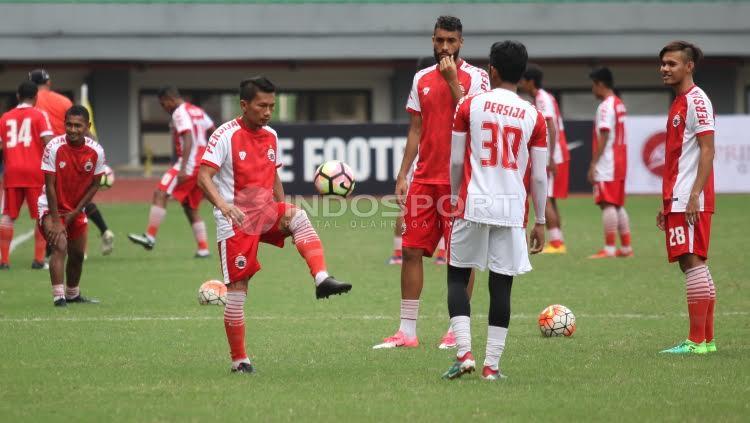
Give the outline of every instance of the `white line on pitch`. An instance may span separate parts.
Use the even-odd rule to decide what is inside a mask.
[[[0,323],[21,323],[54,322],[58,321],[67,322],[126,322],[149,321],[207,321],[218,320],[223,317],[218,314],[214,316],[112,316],[90,317],[40,317],[18,318],[0,318]],[[371,315],[360,315],[332,316],[313,316],[301,317],[279,316],[248,316],[245,320],[281,320],[285,321],[334,320],[397,320],[397,316]],[[583,314],[576,316],[580,318],[605,319],[603,318],[646,320],[688,316],[684,313],[655,315],[657,314]],[[717,316],[747,316],[750,312],[741,311],[717,313]],[[512,319],[527,319],[536,318],[536,315],[524,314],[513,314]],[[447,319],[447,316],[431,316],[420,316],[420,319]],[[486,315],[474,314],[474,318],[481,319],[486,318]]]
[[[34,236],[34,229],[31,230],[16,237],[11,241],[9,253],[12,253],[17,247],[30,239]]]

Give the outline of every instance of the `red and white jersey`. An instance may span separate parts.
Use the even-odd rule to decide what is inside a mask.
[[[570,158],[563,122],[562,116],[560,112],[558,104],[554,96],[543,89],[538,89],[537,94],[534,99],[536,107],[545,119],[552,119],[555,126],[557,136],[554,153],[554,163],[558,164],[568,162]]]
[[[520,227],[524,225],[527,189],[524,181],[532,148],[547,150],[547,132],[545,119],[536,108],[513,92],[502,88],[497,88],[491,91],[463,99],[457,110],[453,130],[453,137],[466,136],[466,149],[462,182],[459,191],[458,212],[463,219],[497,226]]]
[[[414,174],[413,181],[425,184],[449,184],[451,131],[456,102],[453,97],[449,86],[441,74],[437,65],[433,65],[420,71],[415,75],[410,95],[407,102],[406,108],[408,112],[420,114],[422,118],[421,135],[419,145],[419,155],[416,170]],[[489,87],[489,78],[486,71],[468,64],[465,60],[458,63],[458,79],[465,95],[472,95],[487,91]]]
[[[7,112],[0,117],[0,139],[2,145],[5,174],[4,187],[40,187],[44,185],[44,177],[40,169],[44,146],[42,137],[53,135],[50,123],[46,113],[27,104],[21,103],[15,108]]]
[[[237,207],[253,207],[253,202],[262,198],[271,198],[278,167],[282,165],[277,149],[277,132],[268,126],[255,130],[246,126],[240,117],[221,125],[211,136],[200,164],[211,166],[218,170],[213,179],[223,199],[230,204],[241,202]],[[228,220],[215,207],[214,214],[217,225],[217,240],[221,241],[234,236],[234,229]]]
[[[207,130],[214,126],[214,123],[208,115],[200,107],[184,102],[173,111],[170,124],[178,158],[178,164],[181,165],[181,160],[187,160],[186,172],[189,176],[197,171],[198,165],[200,159],[199,155],[205,147],[207,142],[206,135]],[[186,156],[182,150],[182,141],[181,136],[186,133],[192,134],[192,145],[191,150]]]
[[[697,137],[714,133],[714,113],[711,101],[701,88],[694,86],[686,92],[676,97],[670,108],[666,130],[665,165],[663,177],[663,192],[664,212],[684,212],[697,175],[700,153]],[[699,197],[700,211],[714,212],[715,204],[713,168]]]
[[[601,131],[607,132],[606,145],[600,158],[595,168],[594,181],[601,182],[624,180],[626,176],[627,158],[624,121],[626,114],[626,107],[619,97],[612,95],[603,100],[598,107],[594,122],[593,145],[593,152],[597,149],[598,136]]]
[[[92,139],[86,137],[83,145],[76,147],[69,144],[66,136],[62,135],[51,140],[45,148],[41,166],[43,172],[56,174],[56,188],[58,211],[61,215],[70,212],[76,208],[93,181],[95,176],[102,175],[105,170],[105,155],[102,146]]]

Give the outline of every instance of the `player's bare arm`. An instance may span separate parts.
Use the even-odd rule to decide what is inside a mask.
[[[180,135],[183,157],[181,161],[181,165],[178,176],[178,182],[181,183],[189,176],[186,171],[187,167],[187,158],[192,150],[193,140],[192,134],[189,132],[185,132]]]
[[[48,135],[50,136],[41,136],[41,138],[43,146],[46,146],[53,137],[54,136]]]
[[[206,197],[214,206],[220,210],[223,216],[227,218],[230,224],[241,224],[243,221],[245,216],[243,212],[233,205],[228,204],[220,195],[217,188],[212,180],[213,176],[217,173],[217,169],[207,165],[201,165],[199,171],[197,184],[204,193]]]
[[[400,203],[405,204],[408,187],[408,183],[406,177],[418,153],[419,141],[421,136],[422,126],[422,119],[421,114],[416,113],[412,113],[411,116],[409,129],[407,137],[407,141],[399,172],[397,176],[396,183],[395,193]]]
[[[593,185],[595,182],[594,178],[595,168],[605,149],[608,138],[608,131],[604,130],[600,130],[597,134],[598,139],[597,142],[597,148],[593,153],[591,163],[587,174],[588,182]]]
[[[90,203],[101,185],[100,184],[102,175],[96,175],[93,179],[91,185],[87,189],[84,195],[81,200],[76,206],[77,207],[64,217],[66,226],[75,219],[78,214],[82,212],[85,206]]]
[[[555,155],[555,151],[557,147],[557,129],[555,123],[554,118],[546,118],[547,129],[547,133],[548,156],[549,158],[548,163],[547,170],[550,174],[555,175],[557,169],[555,163],[554,159]]]
[[[44,223],[44,229],[46,232],[47,238],[50,244],[58,246],[66,240],[66,231],[65,226],[61,221],[58,209],[58,203],[56,193],[56,175],[52,173],[45,173],[45,187],[49,213],[47,218]]]
[[[715,155],[714,140],[714,134],[711,133],[697,136],[697,140],[700,150],[700,155],[696,178],[690,194],[689,200],[686,209],[686,219],[689,225],[693,225],[698,221],[700,213],[699,201],[700,195],[703,190],[708,178],[712,173],[713,160]]]
[[[662,231],[666,230],[665,229],[665,217],[661,210],[657,212],[656,221],[656,226]]]

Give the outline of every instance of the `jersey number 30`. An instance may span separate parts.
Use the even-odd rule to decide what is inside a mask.
[[[25,147],[29,147],[32,141],[31,130],[31,119],[24,118],[19,128],[18,123],[16,119],[10,119],[6,121],[7,131],[7,148],[13,148],[19,143],[23,144]]]
[[[502,167],[511,170],[518,170],[517,159],[518,153],[522,136],[522,132],[520,128],[509,126],[500,127],[498,123],[494,122],[482,122],[482,130],[490,133],[490,140],[482,139],[482,148],[489,151],[489,157],[481,157],[481,165],[484,167],[497,167],[499,150],[498,145],[499,140],[502,139]]]

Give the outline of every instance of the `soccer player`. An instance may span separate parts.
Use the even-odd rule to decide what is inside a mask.
[[[42,191],[44,176],[40,168],[44,147],[52,137],[52,131],[49,120],[45,113],[34,107],[38,91],[36,84],[25,80],[17,89],[18,106],[0,116],[0,144],[4,152],[5,176],[0,220],[0,270],[8,270],[10,265],[9,254],[14,232],[14,221],[18,218],[21,207],[25,199],[31,217],[34,221],[38,218],[37,200]],[[46,243],[38,227],[35,232],[34,258],[31,265],[32,269],[43,269]]]
[[[472,268],[489,269],[489,284],[490,300],[486,352],[482,377],[488,381],[503,378],[498,364],[504,350],[510,315],[512,277],[531,271],[524,227],[526,196],[524,176],[531,160],[531,189],[536,219],[529,241],[530,253],[539,253],[544,246],[545,214],[547,191],[547,130],[544,114],[517,95],[517,85],[526,67],[527,53],[525,46],[517,41],[503,41],[491,45],[489,70],[492,91],[464,98],[459,104],[454,121],[451,150],[451,191],[456,201],[456,215],[451,229],[448,270],[448,306],[452,327],[457,343],[456,361],[442,377],[452,380],[475,370],[475,362],[471,351],[470,300],[466,291]]]
[[[533,97],[535,106],[545,118],[548,132],[548,150],[549,163],[547,167],[548,171],[548,199],[545,212],[546,224],[549,237],[549,244],[543,249],[543,253],[566,253],[566,249],[561,228],[561,219],[556,199],[566,199],[568,194],[569,166],[570,157],[561,113],[557,102],[553,95],[543,89],[543,72],[541,67],[529,64],[519,84],[519,88]]]
[[[278,172],[281,163],[277,148],[277,134],[269,125],[275,103],[275,87],[266,77],[258,76],[241,82],[239,93],[242,116],[220,126],[211,136],[200,166],[198,184],[214,207],[220,262],[225,284],[227,284],[227,302],[224,313],[225,329],[231,353],[232,372],[252,373],[254,369],[245,351],[245,334],[244,307],[249,279],[262,268],[257,258],[259,242],[283,247],[285,238],[291,236],[300,255],[305,259],[316,286],[316,297],[320,299],[350,291],[351,285],[337,280],[328,274],[322,244],[305,211],[283,201],[284,192]]]
[[[85,107],[75,104],[65,114],[66,135],[56,137],[49,142],[45,148],[41,168],[44,172],[45,189],[38,201],[40,226],[47,241],[53,248],[49,266],[54,306],[63,307],[70,303],[96,303],[99,301],[81,296],[79,284],[81,277],[86,243],[87,219],[83,209],[92,200],[100,185],[100,179],[104,171],[105,156],[102,147],[95,141],[85,136],[90,126],[89,114]]]
[[[37,85],[39,92],[36,107],[46,112],[49,118],[54,136],[65,135],[65,113],[73,104],[67,97],[51,90],[52,84],[49,73],[43,69],[35,69],[29,73],[29,80]],[[87,216],[99,229],[102,241],[101,246],[102,255],[110,255],[114,247],[114,234],[108,227],[101,213],[95,204],[91,203],[86,206],[84,210]],[[84,135],[96,140],[90,130]]]
[[[154,249],[157,232],[167,212],[166,207],[167,201],[170,196],[181,203],[192,229],[197,245],[196,258],[204,258],[209,256],[205,223],[200,216],[199,209],[203,194],[197,183],[198,170],[200,166],[199,162],[206,147],[206,131],[211,132],[215,129],[213,121],[202,109],[183,100],[177,88],[169,85],[159,89],[158,96],[160,104],[165,111],[171,115],[171,127],[178,157],[177,161],[163,176],[154,194],[146,232],[142,234],[131,233],[127,236],[131,241],[142,246],[147,250]]]
[[[685,275],[689,322],[689,332],[688,339],[676,346],[661,352],[676,354],[700,354],[717,351],[714,336],[714,311],[716,299],[715,286],[707,264],[710,237],[711,221],[715,208],[713,168],[714,150],[714,114],[712,104],[705,92],[694,83],[693,76],[696,66],[704,56],[701,49],[687,41],[673,41],[660,50],[661,72],[663,82],[674,90],[675,98],[668,114],[664,173],[663,178],[663,208],[656,218],[657,227],[665,232],[669,262],[679,262],[680,268]]]
[[[601,102],[597,109],[594,121],[592,160],[588,172],[588,180],[593,186],[595,203],[601,208],[605,239],[605,247],[588,258],[595,259],[616,257],[631,257],[633,254],[628,213],[625,209],[626,145],[624,121],[626,114],[626,107],[614,91],[614,81],[612,73],[607,67],[600,67],[588,74],[592,81],[592,92]],[[616,240],[619,231],[621,248],[616,250]]]
[[[423,286],[423,256],[431,257],[441,238],[445,238],[449,230],[450,200],[450,182],[449,178],[451,127],[456,104],[466,94],[472,95],[488,89],[488,77],[485,71],[470,65],[458,56],[463,42],[461,21],[456,17],[442,16],[437,19],[432,37],[434,54],[437,64],[419,71],[415,76],[406,108],[411,115],[410,125],[404,154],[396,183],[396,194],[403,203],[406,229],[403,234],[403,263],[401,271],[401,294],[400,327],[394,335],[386,338],[373,348],[417,347],[419,343],[416,328],[421,293]],[[449,348],[455,346],[455,339],[449,329],[441,341],[440,348]],[[419,157],[413,179],[409,185],[406,177],[418,152]]]

